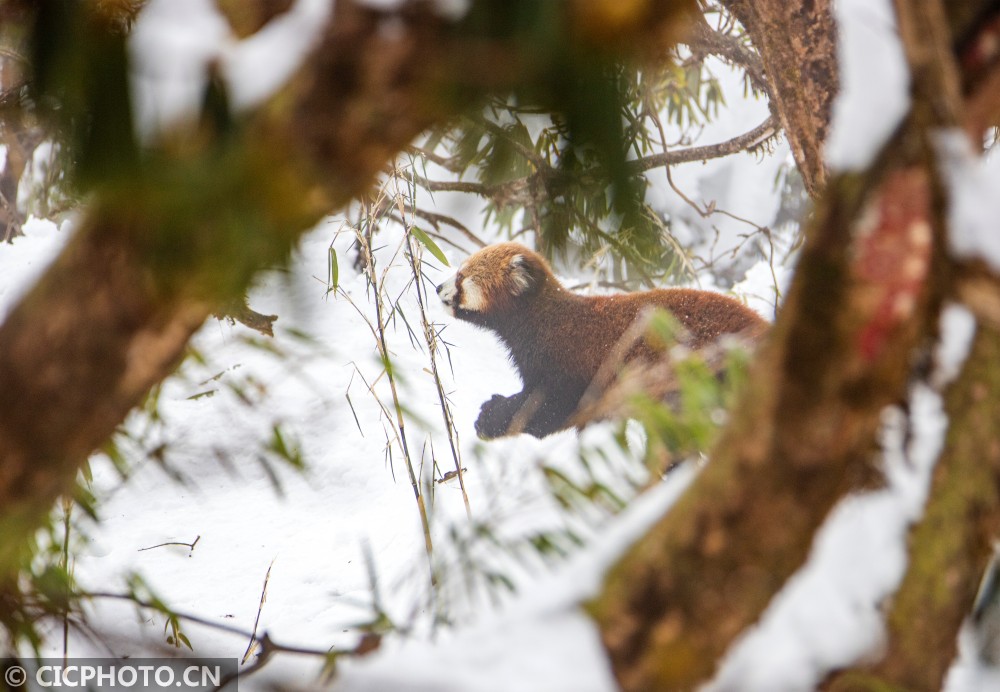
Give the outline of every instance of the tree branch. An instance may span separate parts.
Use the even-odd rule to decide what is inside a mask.
[[[634,160],[628,162],[629,169],[636,172],[643,172],[660,167],[725,157],[740,152],[754,150],[779,134],[778,124],[773,114],[752,130],[719,143],[672,150]]]
[[[676,149],[628,161],[627,166],[631,173],[641,173],[661,167],[725,157],[745,151],[751,151],[764,145],[779,134],[776,118],[772,115],[752,130],[716,144]],[[533,180],[541,180],[544,186],[550,187],[566,179],[566,173],[541,161],[536,163],[537,171],[528,176],[493,185],[469,181],[446,181],[426,179],[414,173],[407,174],[422,187],[432,192],[445,191],[475,194],[485,198],[502,200],[504,204],[527,206],[532,202]]]
[[[715,55],[732,66],[742,69],[746,74],[754,90],[768,95],[769,100],[773,99],[770,85],[767,80],[763,62],[758,54],[744,45],[738,37],[732,34],[714,30],[704,22],[696,22],[688,39],[687,44],[694,54]]]
[[[836,46],[836,28],[828,0],[812,2],[777,0],[722,0],[722,4],[743,24],[760,56],[769,84],[770,104],[779,117],[807,191],[815,198],[826,182],[823,153],[833,98],[838,89]]]

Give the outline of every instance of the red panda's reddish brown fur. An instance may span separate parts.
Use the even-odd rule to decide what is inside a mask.
[[[501,243],[477,251],[462,264],[455,276],[438,287],[439,296],[455,317],[494,331],[505,344],[524,384],[523,392],[510,397],[496,395],[484,404],[476,424],[477,434],[486,439],[521,431],[540,437],[564,428],[598,371],[637,318],[645,309],[658,308],[668,310],[686,331],[685,345],[697,350],[717,340],[721,335],[738,333],[753,340],[765,331],[768,323],[755,312],[735,299],[718,293],[684,288],[661,289],[605,296],[583,296],[569,291],[561,285],[542,256],[517,243]],[[638,359],[650,360],[663,352],[640,339],[624,355],[623,362]]]

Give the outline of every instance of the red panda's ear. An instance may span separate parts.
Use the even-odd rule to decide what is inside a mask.
[[[529,292],[536,286],[537,280],[533,273],[528,258],[522,254],[514,254],[510,260],[510,278],[514,290],[511,292],[515,295],[521,295]]]

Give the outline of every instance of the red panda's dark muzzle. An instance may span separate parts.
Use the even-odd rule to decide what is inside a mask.
[[[460,291],[455,277],[453,276],[441,284],[436,287],[436,292],[440,300],[449,310],[453,314],[456,307],[459,303],[460,295]]]

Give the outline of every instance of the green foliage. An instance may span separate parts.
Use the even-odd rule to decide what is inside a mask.
[[[625,158],[627,149],[635,159],[659,153],[668,146],[661,116],[684,132],[710,121],[724,102],[718,81],[700,60],[635,71],[626,70],[604,56],[574,60],[545,97],[521,92],[490,100],[482,110],[470,112],[456,124],[429,134],[423,150],[435,154],[452,174],[473,176],[480,183],[476,192],[486,200],[486,223],[496,224],[512,237],[533,230],[537,247],[551,258],[557,254],[582,254],[585,258],[609,254],[621,260],[609,278],[632,285],[691,279],[690,261],[671,233],[670,222],[644,202],[645,178]],[[492,29],[504,35],[518,34],[519,19],[511,25]],[[522,10],[536,22],[546,10],[536,8]],[[558,43],[549,42],[547,50],[558,51]],[[545,31],[533,24],[531,32]],[[424,180],[413,176],[419,186]]]
[[[435,242],[422,230],[416,226],[410,226],[410,232],[421,244],[425,246],[432,255],[445,266],[449,266],[447,258]]]
[[[287,433],[282,433],[282,426],[276,422],[272,428],[272,436],[266,448],[269,451],[275,456],[293,468],[300,470],[305,469],[305,462],[302,451],[296,443],[286,441]]]
[[[663,95],[663,101],[658,107],[667,115],[667,121],[682,127],[696,126],[712,120],[717,116],[720,106],[725,106],[725,99],[717,79],[702,62],[688,62],[669,66],[658,74],[650,76],[658,82],[646,88]]]
[[[161,598],[151,588],[139,574],[132,574],[128,580],[128,597],[135,603],[137,608],[141,610],[149,609],[160,614],[164,619],[164,637],[167,644],[176,648],[185,647],[193,652],[192,644],[181,628],[182,617],[176,612]]]
[[[331,245],[328,250],[328,275],[327,279],[329,287],[327,293],[335,292],[339,285],[339,266],[337,254],[335,248]]]
[[[20,558],[23,562],[17,583],[0,584],[0,655],[16,656],[27,650],[40,657],[43,644],[51,642],[49,633],[52,622],[62,621],[65,628],[76,626],[80,620],[80,602],[82,598],[77,589],[73,576],[72,561],[83,535],[77,528],[73,516],[74,506],[83,506],[87,514],[93,516],[93,507],[66,499],[51,513],[29,548]],[[82,486],[75,492],[82,502],[93,502],[89,494]]]
[[[669,394],[666,401],[655,400],[644,394],[636,394],[631,404],[635,417],[642,424],[647,440],[645,454],[647,463],[653,473],[665,472],[681,460],[696,459],[708,452],[727,418],[727,411],[734,398],[734,394],[746,380],[747,353],[738,347],[726,352],[726,359],[721,370],[698,353],[693,353],[686,357],[673,359],[672,364],[677,382],[677,389]]]

